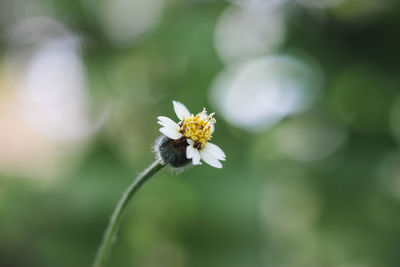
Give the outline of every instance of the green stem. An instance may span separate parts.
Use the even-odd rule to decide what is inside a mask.
[[[123,212],[130,200],[138,189],[150,178],[161,169],[165,166],[158,160],[157,160],[149,166],[146,170],[137,177],[134,181],[126,190],[123,194],[114,211],[113,212],[99,248],[94,262],[92,267],[100,267],[104,266],[109,251],[113,244],[114,238],[118,228],[121,218]]]

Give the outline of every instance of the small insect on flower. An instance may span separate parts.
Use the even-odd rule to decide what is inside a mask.
[[[169,164],[174,167],[182,167],[191,162],[194,165],[200,165],[202,160],[213,167],[222,168],[222,165],[220,161],[224,161],[226,157],[224,152],[216,145],[209,142],[211,140],[215,122],[214,113],[207,115],[205,107],[203,111],[195,116],[180,102],[173,101],[174,110],[180,121],[178,124],[168,117],[162,116],[157,117],[158,123],[163,127],[159,129],[163,135],[158,140],[155,146],[156,153],[164,162]]]

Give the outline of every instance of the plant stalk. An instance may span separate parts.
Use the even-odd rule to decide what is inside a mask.
[[[123,213],[130,200],[141,186],[155,174],[165,166],[160,160],[157,160],[151,164],[145,171],[141,173],[125,191],[122,196],[113,212],[96,255],[93,267],[103,267],[106,261],[109,252],[115,240],[115,236],[118,229],[119,224],[121,220],[122,213]]]

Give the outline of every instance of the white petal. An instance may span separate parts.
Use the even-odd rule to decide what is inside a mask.
[[[193,152],[193,156],[192,161],[193,165],[201,165],[200,158],[201,160],[201,157],[199,151],[196,149],[194,149]]]
[[[211,166],[215,167],[216,168],[220,168],[224,167],[222,165],[217,158],[213,157],[212,154],[205,152],[207,151],[201,150],[200,153],[202,160]]]
[[[180,120],[183,120],[184,117],[187,118],[191,115],[189,111],[184,104],[181,103],[177,101],[173,101],[173,104],[175,112],[177,116]]]
[[[179,125],[169,118],[164,116],[159,116],[158,118],[157,116],[158,122],[159,124],[165,127],[169,128],[173,128],[177,130],[178,132],[180,128]]]
[[[163,122],[169,122],[170,121],[175,122],[173,120],[165,116],[159,116],[157,117],[158,121]]]
[[[171,127],[163,127],[159,129],[159,131],[169,138],[172,139],[176,140],[182,137],[182,134],[175,129]]]
[[[186,151],[186,155],[187,159],[189,159],[193,158],[193,156],[195,152],[194,150],[196,149],[192,146],[194,145],[189,145],[188,147],[187,145]]]
[[[208,142],[203,149],[203,153],[206,153],[210,155],[219,160],[225,160],[226,158],[226,156],[222,149],[218,146],[212,143]]]
[[[190,139],[187,139],[187,143],[192,146],[194,145],[194,141]]]

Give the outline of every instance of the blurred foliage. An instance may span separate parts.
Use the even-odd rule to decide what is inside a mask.
[[[268,130],[252,133],[231,125],[216,115],[218,120],[213,141],[226,151],[227,159],[222,170],[204,166],[189,169],[177,176],[165,169],[150,181],[135,198],[126,215],[110,260],[110,266],[233,267],[251,266],[298,267],[390,267],[399,265],[398,241],[400,237],[400,177],[398,140],[399,118],[399,90],[400,4],[396,1],[389,1],[378,8],[366,8],[363,1],[344,0],[345,4],[325,9],[303,4],[311,1],[288,2],[285,8],[287,34],[285,43],[279,49],[280,53],[307,54],[318,62],[325,78],[322,92],[312,108],[302,113],[286,118]],[[221,1],[165,1],[161,19],[152,29],[123,46],[114,45],[103,32],[95,9],[97,0],[45,0],[35,1],[48,8],[51,15],[83,38],[82,54],[92,99],[98,104],[112,100],[112,112],[105,124],[97,134],[60,162],[57,171],[46,178],[10,171],[0,172],[0,266],[77,266],[90,266],[109,217],[123,190],[154,158],[150,147],[159,133],[155,118],[161,114],[174,117],[171,101],[175,99],[183,102],[192,110],[200,110],[204,104],[211,111],[208,95],[210,84],[223,66],[214,48],[214,30],[219,16],[230,3]],[[18,4],[0,0],[0,29],[4,31],[18,19]],[[330,145],[330,140],[344,141],[329,153],[314,155]],[[0,59],[7,51],[8,41],[0,38]],[[340,140],[334,134],[341,131]]]

